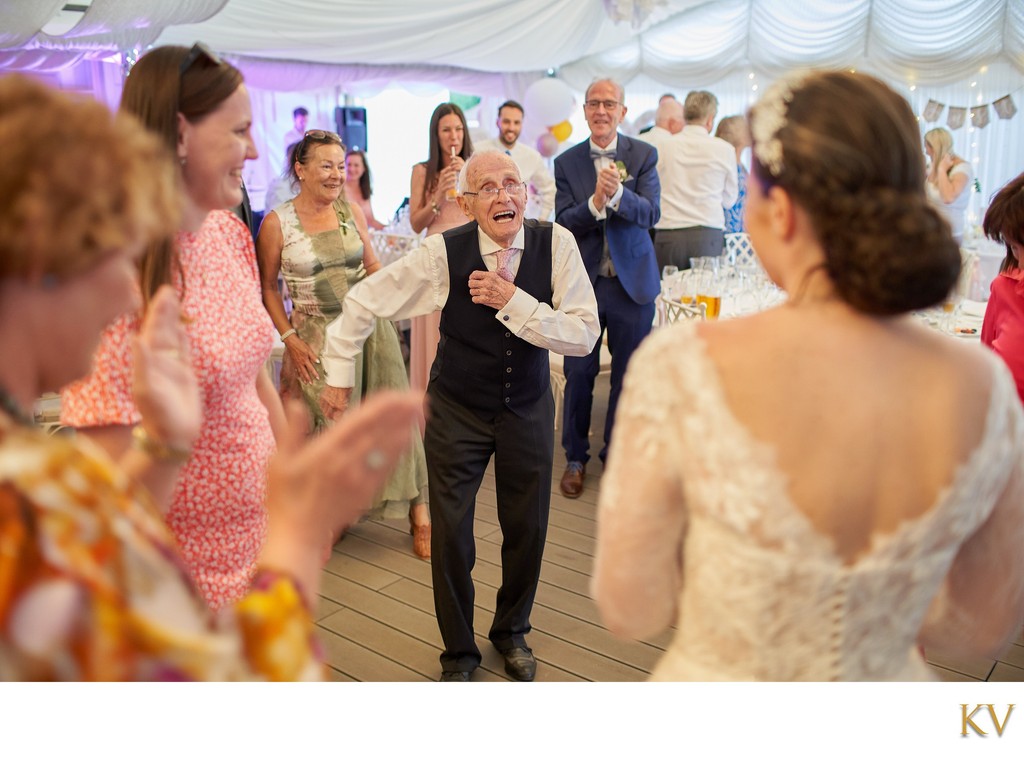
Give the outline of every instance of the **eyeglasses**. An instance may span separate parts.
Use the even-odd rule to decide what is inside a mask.
[[[183,76],[200,58],[204,58],[208,60],[215,66],[220,66],[223,62],[221,58],[206,45],[201,42],[196,42],[180,65],[179,72],[179,76]]]
[[[492,187],[484,188],[477,192],[463,192],[462,195],[474,196],[478,195],[488,200],[495,199],[503,189],[507,196],[511,197],[519,195],[525,190],[526,182],[513,183],[511,182],[499,187]]]
[[[620,105],[619,101],[612,100],[587,100],[584,104],[585,107],[591,110],[596,110],[600,107],[603,106],[606,111],[612,111]]]

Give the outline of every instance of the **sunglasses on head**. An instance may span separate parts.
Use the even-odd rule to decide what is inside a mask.
[[[324,140],[341,141],[339,135],[334,132],[318,129],[308,130],[304,133],[304,137],[308,137],[317,140]]]
[[[179,72],[180,76],[184,75],[196,62],[202,58],[207,60],[216,66],[220,66],[223,62],[221,58],[206,45],[201,42],[196,42],[180,65]]]

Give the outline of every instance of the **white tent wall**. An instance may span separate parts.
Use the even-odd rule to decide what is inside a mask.
[[[54,0],[5,0],[0,6],[0,71],[29,71],[67,89],[90,93],[113,106],[121,88],[117,53],[152,44],[190,44],[199,38],[237,63],[245,74],[253,98],[256,142],[262,157],[247,170],[247,181],[257,194],[281,167],[284,133],[290,126],[292,108],[300,103],[311,110],[310,126],[331,126],[334,105],[367,103],[372,165],[381,199],[407,193],[409,164],[425,156],[427,103],[375,113],[374,99],[392,100],[396,92],[428,90],[439,102],[448,90],[481,96],[478,133],[493,134],[494,106],[507,97],[522,101],[527,86],[550,68],[578,94],[572,133],[563,148],[587,135],[579,103],[587,83],[597,76],[613,75],[626,85],[630,120],[654,108],[659,95],[669,90],[682,97],[689,89],[710,89],[720,98],[719,116],[743,112],[777,75],[802,67],[852,67],[877,74],[905,94],[918,114],[929,100],[966,109],[1010,95],[1019,102],[1024,98],[1024,0],[745,0],[452,0],[434,5],[415,0],[105,0],[81,0],[85,13],[61,12],[47,23],[63,4]],[[990,109],[990,123],[982,129],[967,125],[953,131],[956,150],[974,163],[981,188],[971,208],[976,214],[996,189],[1024,169],[1024,113],[1003,121]],[[532,141],[547,125],[530,123],[528,113],[524,136]],[[613,22],[612,6],[633,15],[634,24]],[[383,216],[393,211],[391,201],[381,203]],[[946,124],[946,108],[935,125]]]

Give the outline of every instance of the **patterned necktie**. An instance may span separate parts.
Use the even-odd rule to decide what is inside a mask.
[[[496,271],[499,277],[511,283],[514,282],[514,276],[511,271],[509,265],[514,249],[502,249],[497,252],[497,259],[498,263]]]

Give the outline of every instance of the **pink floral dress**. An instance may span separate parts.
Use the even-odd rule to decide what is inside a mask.
[[[264,506],[266,465],[275,447],[268,414],[256,391],[256,379],[273,347],[273,326],[262,304],[254,246],[247,228],[229,211],[214,211],[197,233],[180,233],[177,237],[185,283],[183,305],[194,365],[202,393],[204,423],[190,460],[183,468],[166,518],[193,580],[210,607],[216,610],[241,598],[248,588],[265,534],[267,518]],[[133,425],[140,420],[131,398],[131,336],[138,329],[138,315],[126,315],[107,328],[96,356],[92,375],[63,389],[61,422],[70,426]]]

